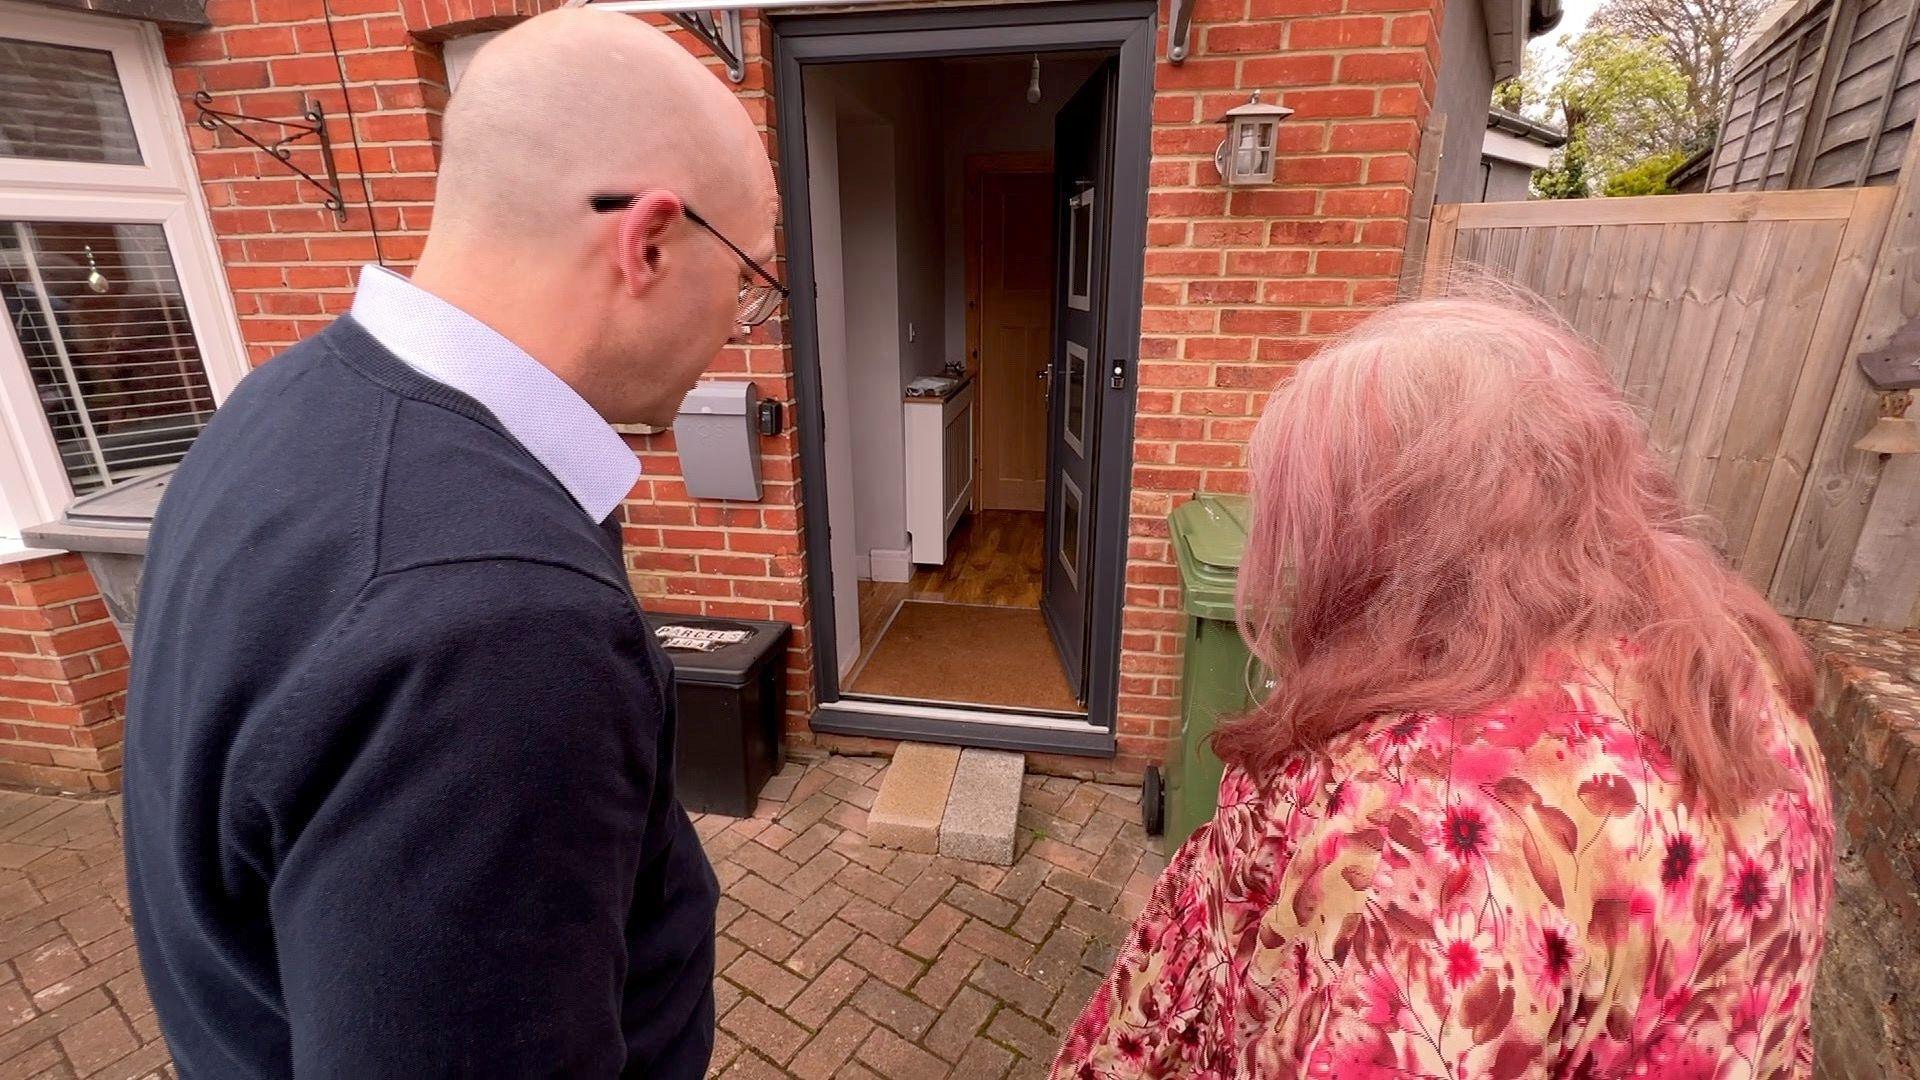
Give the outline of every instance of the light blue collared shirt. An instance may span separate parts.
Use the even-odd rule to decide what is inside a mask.
[[[383,267],[368,264],[362,271],[351,314],[378,342],[419,373],[470,396],[486,407],[512,436],[558,480],[596,523],[604,522],[630,492],[642,472],[637,457],[601,415],[560,378],[507,339],[472,316]]]

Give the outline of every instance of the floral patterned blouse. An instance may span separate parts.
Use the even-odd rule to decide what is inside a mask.
[[[1293,755],[1267,784],[1230,768],[1216,818],[1177,851],[1124,944],[1114,969],[1072,1028],[1053,1077],[1388,1078],[1644,1077],[1719,1080],[1810,1076],[1809,1001],[1831,886],[1831,823],[1825,768],[1805,721],[1779,702],[1765,703],[1773,753],[1791,772],[1788,787],[1728,818],[1688,802],[1670,760],[1636,729],[1628,665],[1559,663],[1514,702],[1471,717],[1406,714],[1350,729],[1321,753]]]

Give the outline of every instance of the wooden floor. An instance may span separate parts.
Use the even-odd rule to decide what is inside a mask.
[[[949,541],[949,559],[943,566],[917,568],[910,582],[859,581],[861,648],[863,658],[871,650],[894,610],[907,599],[952,603],[1037,609],[1041,599],[1045,517],[1038,511],[987,510],[976,513],[960,523]]]

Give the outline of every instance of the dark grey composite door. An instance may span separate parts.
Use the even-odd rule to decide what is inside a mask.
[[[1053,346],[1050,364],[1048,471],[1046,482],[1046,553],[1042,610],[1076,697],[1085,702],[1088,594],[1094,578],[1090,563],[1097,433],[1104,357],[1103,334],[1110,189],[1110,132],[1117,64],[1110,60],[1094,73],[1056,114],[1054,168],[1056,278]]]

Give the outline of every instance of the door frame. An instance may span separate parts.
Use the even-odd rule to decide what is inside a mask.
[[[1115,751],[1121,620],[1124,605],[1140,305],[1143,283],[1157,9],[1154,0],[1096,0],[1084,3],[913,9],[871,14],[771,17],[780,190],[790,289],[792,335],[815,685],[819,699],[810,726],[824,733],[1111,757]],[[1113,298],[1103,330],[1109,367],[1100,373],[1101,404],[1092,547],[1095,584],[1088,613],[1088,713],[1085,720],[842,698],[837,672],[820,363],[819,359],[802,70],[804,65],[1107,48],[1118,54],[1107,289]]]
[[[964,344],[970,371],[977,383],[974,413],[974,484],[969,509],[976,514],[982,509],[982,486],[979,481],[985,464],[986,418],[989,411],[982,352],[984,346],[983,275],[984,208],[981,188],[987,175],[1052,175],[1052,152],[1017,151],[966,155],[963,160],[962,196],[964,264],[963,297],[966,305]],[[1045,432],[1040,436],[1044,447]]]

